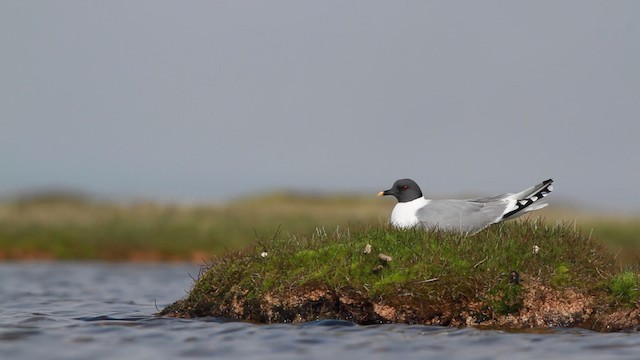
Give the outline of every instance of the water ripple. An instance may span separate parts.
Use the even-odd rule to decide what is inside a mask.
[[[13,341],[22,340],[32,336],[40,334],[40,330],[12,330],[8,331],[0,331],[0,341]]]
[[[191,284],[189,273],[197,274],[197,266],[69,263],[5,263],[0,265],[0,350],[0,359],[76,359],[99,358],[155,359],[189,357],[216,357],[226,359],[337,359],[398,357],[404,359],[445,358],[468,359],[514,359],[555,358],[587,360],[604,358],[635,359],[640,351],[640,333],[601,334],[579,329],[549,329],[518,332],[389,324],[362,326],[343,320],[320,320],[297,325],[287,324],[261,325],[218,318],[182,319],[156,317],[157,307],[162,307],[181,297]]]

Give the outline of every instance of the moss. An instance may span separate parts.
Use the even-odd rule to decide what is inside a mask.
[[[496,315],[506,315],[516,313],[520,311],[523,305],[522,286],[518,284],[503,284],[493,288],[489,291],[489,295],[493,295],[488,302],[490,308],[494,311]]]
[[[565,287],[570,285],[571,283],[572,276],[571,276],[569,267],[565,264],[559,264],[554,270],[551,280],[551,284],[555,287]]]
[[[619,302],[625,304],[634,304],[638,302],[639,292],[640,294],[638,274],[632,271],[626,271],[624,272],[613,276],[610,282],[610,291],[616,302]]]

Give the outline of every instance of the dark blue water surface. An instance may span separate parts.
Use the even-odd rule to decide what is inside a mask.
[[[248,359],[400,359],[452,358],[459,359],[538,359],[542,358],[585,359],[640,359],[640,333],[603,334],[579,329],[567,329],[522,333],[409,325],[358,326],[348,322],[328,320],[296,325],[286,324],[260,325],[210,318],[191,320],[154,317],[157,310],[184,296],[192,282],[190,275],[197,276],[199,267],[195,265],[153,264],[127,264],[38,262],[34,263],[0,263],[0,359],[166,359],[189,358]]]

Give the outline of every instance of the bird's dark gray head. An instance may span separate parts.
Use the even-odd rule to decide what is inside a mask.
[[[395,181],[392,187],[388,190],[382,191],[377,195],[380,196],[393,195],[400,203],[407,202],[417,199],[423,196],[420,188],[416,182],[410,179],[400,179]]]

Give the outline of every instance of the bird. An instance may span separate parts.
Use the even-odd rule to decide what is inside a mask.
[[[541,200],[553,190],[553,179],[548,179],[536,185],[516,193],[508,193],[492,196],[467,199],[448,199],[438,200],[425,198],[420,188],[416,182],[408,178],[396,180],[390,189],[379,192],[378,196],[394,196],[398,202],[392,210],[390,221],[391,225],[397,228],[406,228],[421,227],[428,230],[435,228],[452,231],[456,231],[466,234],[473,234],[493,224],[512,219],[531,211],[541,209],[549,204]]]

